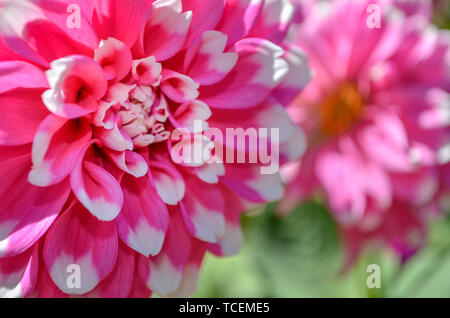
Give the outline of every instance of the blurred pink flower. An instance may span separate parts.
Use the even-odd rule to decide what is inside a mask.
[[[282,161],[298,157],[304,147],[291,147],[292,139],[302,133],[292,122],[282,106],[292,100],[309,77],[303,53],[297,49],[282,45],[294,10],[287,0],[137,0],[133,1],[115,0],[2,0],[0,7],[0,177],[0,295],[7,296],[63,297],[72,294],[107,297],[148,296],[153,292],[162,295],[188,295],[195,289],[197,273],[206,250],[222,256],[238,252],[242,238],[239,217],[246,201],[260,203],[281,198],[283,191],[280,174],[260,175],[260,165],[226,164],[204,162],[194,165],[173,163],[170,150],[176,145],[170,137],[173,130],[179,128],[192,133],[195,120],[203,122],[203,129],[249,127],[279,128]],[[72,286],[66,282],[74,264],[80,268],[80,286]],[[305,81],[293,81],[293,75],[303,77]],[[247,153],[256,149],[231,149]]]
[[[448,32],[436,30],[421,13],[432,11],[421,1],[409,2],[407,15],[394,4],[400,1],[339,1],[312,1],[296,2],[305,13],[301,25],[293,26],[292,41],[307,53],[314,73],[313,80],[288,109],[292,117],[308,134],[309,149],[300,163],[286,166],[286,178],[290,183],[287,195],[280,208],[288,212],[294,204],[317,193],[323,193],[347,241],[350,263],[364,245],[377,241],[391,245],[403,257],[409,256],[422,242],[424,237],[423,210],[430,207],[438,195],[448,191],[448,186],[441,182],[440,164],[449,160],[443,154],[442,146],[449,143],[450,63],[450,38]],[[380,9],[380,29],[372,23],[376,9]]]

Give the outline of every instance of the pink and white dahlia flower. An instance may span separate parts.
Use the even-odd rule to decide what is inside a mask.
[[[368,242],[383,241],[393,247],[405,259],[421,244],[424,235],[422,210],[432,203],[438,193],[448,192],[448,182],[442,182],[443,174],[440,165],[448,161],[448,148],[441,148],[450,142],[449,116],[450,88],[450,37],[448,31],[439,31],[424,18],[431,9],[423,6],[431,1],[409,1],[407,14],[395,5],[401,1],[337,0],[296,2],[302,10],[302,24],[293,27],[292,41],[307,53],[314,73],[313,79],[288,110],[293,119],[306,131],[310,149],[300,162],[285,169],[291,185],[281,208],[286,212],[299,200],[320,193],[324,196],[340,226],[349,248],[349,260],[353,260],[359,249]]]
[[[209,159],[218,157],[215,149],[226,148],[228,153],[251,156],[257,150],[245,144],[241,147],[207,135],[208,129],[247,128],[279,128],[279,138],[258,137],[268,144],[277,144],[281,162],[300,156],[303,148],[295,139],[302,136],[283,108],[305,84],[309,74],[301,51],[283,44],[293,13],[293,6],[286,0],[91,0],[1,0],[0,8],[0,296],[64,297],[72,294],[105,297],[149,296],[152,292],[162,295],[188,295],[195,289],[196,277],[205,252],[227,255],[237,252],[242,239],[239,217],[246,201],[259,203],[279,199],[283,192],[280,174],[261,174],[260,169],[266,162],[239,164]],[[184,143],[194,144],[197,139],[211,146],[199,162],[190,160],[191,153],[184,147],[179,153],[172,151]],[[293,74],[300,75],[303,81],[293,81]],[[200,124],[200,134],[195,130],[196,122]]]

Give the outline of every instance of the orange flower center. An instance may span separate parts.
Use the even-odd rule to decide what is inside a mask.
[[[321,130],[324,135],[337,135],[346,131],[354,125],[354,124],[361,116],[362,111],[364,107],[364,101],[358,91],[357,86],[351,83],[345,83],[339,87],[339,89],[333,94],[327,97],[319,106],[319,113],[321,121]]]

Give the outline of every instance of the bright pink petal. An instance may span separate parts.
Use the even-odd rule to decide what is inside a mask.
[[[49,110],[59,116],[70,119],[80,117],[98,110],[98,101],[105,95],[107,87],[107,82],[103,70],[99,64],[91,58],[80,55],[74,55],[51,62],[51,69],[46,72],[47,78],[51,88],[43,94],[42,99]]]
[[[95,59],[103,69],[106,75],[107,80],[111,80],[120,81],[125,78],[128,74],[130,70],[132,61],[132,56],[129,48],[123,43],[113,38],[109,38],[106,40],[102,40],[99,47],[95,52]]]
[[[263,9],[256,23],[253,27],[248,37],[257,37],[266,39],[276,44],[281,44],[286,37],[294,12],[294,8],[290,0],[265,0]]]
[[[161,74],[162,68],[161,64],[157,62],[154,56],[151,56],[146,58],[138,60],[133,60],[133,66],[132,71],[133,77],[136,82],[141,85],[148,86],[159,84],[161,79]]]
[[[150,181],[148,176],[136,179],[129,176],[124,176],[122,183],[124,194],[124,204],[121,212],[117,220],[118,230],[121,239],[131,248],[147,257],[150,255],[154,256],[158,254],[162,247],[169,223],[169,216],[167,208],[165,204],[160,198]]]
[[[29,175],[29,182],[37,186],[46,186],[58,183],[69,175],[75,164],[81,155],[81,151],[91,138],[92,134],[91,129],[86,119],[70,120],[66,120],[51,114],[42,122],[35,136],[33,144],[32,155],[33,167]]]
[[[392,0],[398,9],[399,8],[405,12],[408,16],[410,15],[414,15],[418,14],[428,19],[431,17],[433,10],[433,1],[431,0],[414,0],[410,1],[402,0]]]
[[[133,149],[133,142],[129,135],[124,131],[118,127],[118,122],[116,120],[112,129],[106,129],[102,127],[96,127],[94,130],[94,134],[96,138],[100,139],[105,146],[112,150],[120,152]]]
[[[148,289],[143,279],[141,279],[139,275],[135,275],[134,278],[133,283],[130,294],[127,296],[130,298],[145,298],[147,299],[151,297],[152,293],[152,291]]]
[[[246,209],[243,199],[232,190],[222,185],[222,193],[225,199],[226,205],[224,210],[225,220],[226,221],[224,235],[214,244],[209,244],[209,250],[215,254],[221,256],[232,256],[237,254],[240,250],[242,246],[244,237],[241,226],[241,216]]]
[[[207,245],[200,241],[195,240],[191,249],[191,253],[188,261],[185,267],[183,275],[181,280],[176,291],[170,294],[169,297],[182,298],[188,297],[192,296],[197,289],[198,281],[199,274],[201,265],[207,251]]]
[[[222,18],[216,29],[224,33],[228,36],[228,41],[227,46],[230,46],[247,35],[254,25],[260,13],[264,3],[264,0],[227,0]]]
[[[44,261],[41,256],[39,263],[39,268],[40,268],[35,288],[31,296],[31,297],[42,298],[67,298],[70,296],[61,291],[57,285],[56,286],[45,267]]]
[[[67,181],[61,183],[54,186],[43,188],[36,187],[28,183],[27,174],[31,165],[30,153],[24,153],[24,154],[1,160],[0,167],[0,174],[2,177],[2,181],[0,185],[0,257],[6,257],[16,255],[22,253],[38,241],[51,225],[63,207],[70,193],[70,188]],[[6,153],[11,153],[15,150],[10,150]]]
[[[2,23],[1,28],[4,41],[11,50],[43,66],[49,66],[45,61],[49,62],[68,55],[77,53],[92,56],[93,49],[97,48],[99,41],[89,22],[92,12],[91,6],[88,1],[84,0],[69,1],[65,0],[43,0],[38,3],[34,1],[9,1],[3,4],[0,12]],[[73,20],[79,20],[80,25],[71,25]],[[75,6],[76,13],[67,10],[74,10]]]
[[[23,16],[23,11],[21,7],[17,7],[18,2],[9,2],[7,5],[3,3],[0,9],[0,56],[1,60],[18,60],[29,61],[48,68],[48,62],[31,47],[30,43],[29,43],[18,35],[22,32],[14,27],[14,20],[19,16]],[[24,2],[20,2],[22,5]]]
[[[301,50],[295,46],[292,45],[285,49],[284,59],[289,64],[289,72],[277,88],[275,88],[271,95],[280,103],[285,106],[288,106],[300,93],[303,89],[310,81],[313,75],[308,62],[306,54]]]
[[[45,106],[41,100],[41,96],[43,89],[21,89],[16,89],[0,94],[0,145],[18,145],[32,142],[35,134],[40,124],[49,113]]]
[[[82,207],[80,203],[75,203],[58,218],[48,233],[45,242],[43,253],[46,267],[52,279],[61,290],[68,294],[83,294],[89,292],[111,273],[114,268],[118,251],[118,242],[117,233],[113,222],[103,222],[98,220]],[[80,286],[73,284],[67,284],[71,272],[67,270],[76,270],[77,265],[80,273]],[[73,269],[69,265],[76,265]]]
[[[195,132],[195,123],[200,120],[203,124],[201,126],[202,130],[204,130],[208,127],[207,120],[211,117],[212,113],[209,107],[204,103],[200,101],[196,100],[195,101],[187,102],[179,106],[174,114],[173,122],[176,127],[182,129],[186,129],[191,132]]]
[[[186,41],[186,47],[188,47],[195,42],[202,36],[203,32],[209,30],[213,30],[221,19],[225,5],[226,0],[211,0],[207,1],[201,0],[183,0],[183,10],[188,11],[192,11],[193,15],[192,20],[189,31],[188,37]]]
[[[127,298],[132,289],[134,277],[135,266],[135,252],[119,241],[118,252],[117,259],[113,271],[104,279],[100,283],[97,287],[86,295],[87,297],[104,298]]]
[[[381,113],[373,116],[374,124],[367,127],[361,132],[360,139],[361,144],[365,151],[372,160],[393,171],[403,172],[408,171],[412,168],[412,161],[409,152],[409,142],[405,127],[401,120],[397,115],[385,113]]]
[[[123,194],[119,182],[107,171],[103,168],[95,164],[80,157],[73,170],[70,177],[71,187],[75,195],[87,210],[100,220],[105,221],[110,221],[115,219],[121,210],[123,202]]]
[[[188,49],[186,60],[188,61],[186,72],[194,81],[202,85],[212,85],[224,79],[236,64],[238,57],[236,53],[231,52],[223,54],[227,39],[224,34],[216,31],[206,31],[199,40],[199,43],[192,48]]]
[[[137,178],[143,177],[147,174],[148,170],[148,166],[146,160],[139,154],[133,151],[125,151],[121,152],[111,151],[106,151],[108,155],[111,159],[117,166],[119,168],[123,171]]]
[[[42,70],[35,66],[31,64],[25,62],[15,61],[2,61],[0,64],[0,94],[11,90],[17,88],[47,88],[48,84],[45,75]]]
[[[212,187],[208,184],[190,177],[186,179],[187,189],[185,198],[183,200],[182,210],[186,226],[191,235],[203,241],[215,243],[224,235],[225,229],[225,217],[223,212],[225,207],[225,203],[222,192],[216,187]]]
[[[266,40],[258,39],[244,39],[235,44],[234,49],[239,56],[237,64],[224,80],[214,85],[200,88],[201,100],[207,103],[210,107],[219,108],[246,108],[255,106],[264,100],[277,85],[284,79],[288,72],[288,65],[284,59],[282,59],[283,49]]]
[[[112,37],[124,43],[130,48],[134,45],[142,29],[145,17],[148,12],[149,7],[146,0],[135,0],[131,1],[115,0],[95,0],[94,3],[95,8],[92,20],[95,29],[100,38],[105,39]]]
[[[93,5],[91,0],[40,0],[39,4],[39,8],[46,16],[49,21],[56,26],[74,42],[81,43],[90,48],[94,49],[98,47],[99,41],[98,37],[91,24],[91,19],[93,11]],[[68,11],[75,5],[78,6],[80,15],[80,27],[72,27],[68,19],[73,10]]]
[[[252,202],[258,203],[262,203],[274,201],[281,199],[283,196],[284,190],[281,177],[279,173],[271,174],[261,174],[261,167],[256,165],[243,164],[235,165],[228,164],[226,167],[226,174],[221,179],[222,182],[244,198]]]
[[[175,205],[184,197],[185,193],[185,184],[182,176],[178,170],[174,167],[172,163],[161,161],[151,161],[150,164],[150,172],[153,179],[155,183],[156,188],[159,195],[164,202],[169,205]]]
[[[172,57],[181,50],[185,42],[187,33],[192,19],[192,12],[181,13],[181,0],[177,0],[173,1],[158,1],[154,3],[144,29],[142,43],[143,51],[145,56],[154,56],[158,62],[166,60]]]
[[[29,296],[33,289],[38,275],[38,244],[36,246],[23,253],[13,257],[4,258],[0,258],[0,297],[5,298],[20,298]]]
[[[169,227],[164,245],[162,250],[156,257],[146,258],[142,256],[139,259],[139,276],[145,280],[147,287],[159,295],[166,296],[176,291],[182,279],[183,273],[190,254],[192,244],[191,239],[184,226],[179,209],[174,209],[171,218]]]
[[[199,85],[189,77],[180,73],[172,71],[165,69],[167,70],[163,70],[161,83],[160,87],[165,96],[174,101],[178,103],[195,100],[199,95],[199,90],[198,92]]]

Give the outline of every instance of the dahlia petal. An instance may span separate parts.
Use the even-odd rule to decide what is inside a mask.
[[[250,32],[249,37],[257,37],[266,39],[276,44],[281,44],[286,36],[294,14],[294,7],[290,0],[265,0],[263,8],[257,21]]]
[[[200,90],[201,95],[201,99],[211,107],[216,108],[247,108],[255,106],[264,100],[270,93],[285,77],[289,70],[287,62],[282,57],[283,53],[283,49],[268,41],[261,39],[249,39],[242,39],[234,45],[234,49],[239,56],[237,64],[224,80],[214,85],[202,87]]]
[[[176,131],[172,136],[172,140],[175,144],[171,149],[170,153],[172,161],[180,166],[191,167],[200,167],[211,160],[212,153],[215,145],[210,138],[206,135],[198,133],[192,134],[184,129],[181,129]]]
[[[128,150],[133,150],[133,142],[131,138],[128,134],[118,127],[118,121],[116,120],[112,129],[106,129],[102,127],[96,127],[94,130],[94,135],[101,140],[104,145],[110,149],[121,152]]]
[[[75,166],[71,174],[70,179],[71,187],[75,195],[85,208],[101,221],[111,221],[115,219],[121,210],[123,202],[123,194],[119,183],[109,172],[97,165],[91,162],[85,160],[81,157]]]
[[[208,126],[207,120],[211,117],[212,113],[209,107],[204,103],[200,101],[197,100],[184,103],[178,107],[173,116],[174,118],[174,123],[177,127],[186,129],[191,132],[195,132],[195,125],[196,121],[202,121],[202,131],[207,130]]]
[[[130,293],[133,286],[134,275],[133,274],[135,270],[135,252],[119,241],[117,259],[113,270],[107,277],[100,282],[100,284],[85,296],[99,298],[126,298]]]
[[[223,163],[219,160],[216,158],[213,162],[209,163],[197,168],[196,169],[197,176],[203,181],[210,184],[217,184],[219,181],[219,177],[225,175],[225,167]]]
[[[314,169],[318,179],[327,193],[329,204],[337,214],[336,216],[343,222],[354,222],[362,217],[369,205],[375,203],[378,209],[386,209],[391,203],[391,182],[386,172],[377,165],[363,156],[355,143],[349,136],[340,139],[336,148],[331,146],[322,149],[320,153],[317,157]],[[329,177],[332,174],[333,178]]]
[[[15,18],[17,15],[17,9],[15,10],[16,16],[11,14],[11,8],[7,9],[4,3],[1,9],[0,7],[0,56],[1,60],[21,60],[33,62],[41,66],[47,67],[49,66],[48,62],[33,49],[26,41],[21,38],[8,20],[11,17]],[[23,12],[19,11],[22,16]]]
[[[91,138],[92,134],[91,129],[86,119],[70,120],[66,120],[51,114],[40,125],[34,139],[32,151],[32,155],[33,167],[29,174],[29,182],[37,186],[46,186],[58,183],[69,175],[80,155],[83,148]]]
[[[290,162],[298,159],[303,156],[307,149],[308,144],[306,135],[300,127],[295,127],[292,132],[289,138],[280,144],[280,163],[282,164],[286,162]]]
[[[207,251],[206,246],[203,242],[194,241],[191,249],[191,253],[188,261],[185,267],[183,275],[181,280],[176,291],[170,294],[169,297],[173,297],[180,298],[190,297],[196,291],[197,287],[200,268],[206,252]]]
[[[274,89],[271,95],[273,97],[280,103],[285,106],[290,104],[310,81],[313,75],[308,62],[306,54],[300,49],[290,44],[285,51],[284,59],[289,64],[289,71],[284,79],[279,86]]]
[[[7,257],[17,255],[22,253],[36,243],[52,224],[63,207],[70,193],[70,188],[67,181],[57,185],[45,188],[36,187],[29,184],[26,175],[30,168],[31,160],[29,153],[9,158],[0,162],[0,174],[2,177],[2,183],[0,186],[0,257]]]
[[[133,151],[125,151],[121,152],[111,151],[107,151],[108,155],[112,160],[120,169],[137,178],[143,177],[147,174],[148,170],[148,166],[146,160],[139,154]]]
[[[224,234],[217,243],[209,246],[209,250],[215,254],[221,256],[232,256],[237,254],[242,247],[243,239],[243,233],[240,225],[241,215],[246,209],[243,200],[231,190],[223,187],[222,192],[227,203],[224,212],[226,221]]]
[[[226,35],[217,31],[207,31],[203,33],[198,44],[192,48],[188,50],[186,59],[188,67],[187,66],[186,74],[196,82],[202,85],[212,85],[224,79],[236,64],[238,57],[236,53],[231,52],[223,54],[227,40]]]
[[[228,40],[227,47],[233,44],[237,41],[248,35],[249,31],[251,30],[258,18],[263,7],[264,0],[227,0],[221,20],[216,28],[216,30],[220,31],[228,36]]]
[[[64,292],[68,294],[83,294],[92,290],[105,278],[113,271],[118,252],[118,242],[117,233],[113,222],[103,222],[98,220],[85,210],[81,204],[75,203],[58,218],[49,231],[46,238],[43,251],[43,255],[46,267],[54,283]],[[75,265],[79,267],[80,277],[80,286],[69,284],[71,265]]]
[[[128,74],[131,67],[132,57],[130,49],[123,43],[113,38],[109,38],[106,40],[101,40],[99,48],[95,52],[95,59],[98,63],[103,69],[107,77],[107,80],[111,80],[120,81],[125,78]]]
[[[181,50],[185,42],[187,34],[192,18],[192,12],[187,12],[183,13],[179,12],[177,6],[175,6],[169,1],[157,1],[153,5],[143,33],[142,45],[145,56],[154,56],[158,62],[166,60],[172,57]],[[179,2],[181,5],[181,1],[171,1],[174,2]]]
[[[363,188],[359,170],[355,174],[355,165],[360,169],[360,165],[356,165],[352,158],[348,158],[344,155],[336,152],[323,152],[318,158],[315,167],[317,177],[322,184],[328,196],[329,203],[341,221],[346,222],[353,222],[362,216],[367,205],[367,200]],[[334,178],[327,178],[331,175]]]
[[[180,281],[179,285],[175,291],[167,295],[167,297],[174,298],[187,298],[193,295],[197,289],[198,284],[198,280],[200,268],[197,264],[190,264],[188,263],[185,268]]]
[[[69,295],[60,290],[58,286],[54,283],[47,270],[46,271],[44,260],[40,257],[39,264],[39,271],[37,280],[36,285],[31,297],[42,298],[69,298]]]
[[[221,191],[215,187],[213,188],[208,184],[190,177],[186,179],[187,188],[186,195],[183,200],[182,211],[186,226],[191,235],[203,241],[215,243],[224,235],[225,229],[225,217],[223,211],[224,211],[225,203]]]
[[[199,85],[195,82],[189,77],[185,75],[172,71],[168,70],[163,70],[161,83],[160,87],[163,93],[170,99],[176,102],[181,103],[194,100],[200,95],[198,91]]]
[[[16,61],[2,61],[0,64],[0,94],[11,90],[17,88],[47,88],[48,86],[47,81],[45,75],[42,70],[35,66],[26,62]]]
[[[431,105],[431,108],[424,111],[419,115],[419,125],[425,129],[430,129],[441,128],[450,126],[450,94],[443,90],[439,89],[433,89],[427,93],[427,99]]]
[[[185,194],[185,185],[184,180],[182,176],[174,166],[170,163],[156,162],[152,161],[150,164],[150,172],[153,180],[154,180],[157,191],[159,195],[166,204],[171,205],[176,205],[180,201],[181,201]]]
[[[51,61],[71,54],[78,53],[91,56],[94,48],[98,47],[98,39],[87,21],[87,17],[90,17],[90,6],[88,2],[84,0],[69,1],[63,0],[43,0],[38,3],[35,1],[3,1],[1,11],[2,19],[2,23],[1,27],[4,41],[11,50],[45,67],[49,67],[47,61]],[[80,10],[80,27],[69,27],[69,20],[71,17],[67,10],[76,5]]]
[[[40,97],[43,91],[42,89],[16,89],[0,94],[0,145],[6,145],[11,146],[25,144],[32,142],[35,134],[40,124],[49,113],[45,106],[43,105]]]
[[[92,59],[88,57],[80,55],[74,55],[56,60],[51,63],[51,69],[46,72],[47,78],[51,88],[42,94],[42,99],[49,110],[59,116],[70,119],[80,117],[98,110],[98,100],[105,95],[107,88],[107,83],[104,72],[99,64]]]
[[[418,14],[428,19],[431,17],[433,10],[433,1],[429,0],[414,0],[410,1],[400,0],[393,0],[393,2],[396,6],[398,8],[402,9],[405,13],[406,15],[410,16]]]
[[[151,297],[152,293],[152,291],[148,289],[145,283],[139,276],[140,275],[135,275],[133,282],[132,288],[129,295],[127,296],[130,298],[145,298],[147,299]]]
[[[162,296],[166,296],[176,291],[181,281],[185,267],[190,255],[192,243],[191,239],[184,226],[180,211],[175,210],[171,217],[166,237],[163,248],[157,256],[149,258],[139,257],[139,271],[141,278],[145,280],[149,289]]]
[[[166,204],[160,198],[150,181],[148,176],[136,179],[129,176],[124,176],[122,183],[124,194],[124,204],[121,212],[117,220],[118,231],[121,239],[131,248],[147,257],[150,255],[155,256],[161,251],[169,223],[169,216]]]
[[[264,153],[269,155],[269,151],[268,147],[272,147],[270,152],[271,154],[270,158],[277,159],[277,154],[271,151],[276,151],[275,147],[291,138],[295,127],[285,109],[279,104],[269,99],[257,106],[241,110],[239,119],[236,118],[235,111],[231,109],[215,109],[211,118],[208,122],[213,127],[221,130],[223,136],[222,140],[215,138],[216,143],[226,146],[227,152],[231,151],[238,162],[242,156],[248,153],[256,160],[249,163],[256,163],[262,159],[268,160],[260,155]],[[228,128],[235,128],[234,135],[227,131]],[[297,146],[300,148],[304,147],[302,138]],[[207,133],[214,135],[214,130],[208,130]],[[236,142],[234,136],[237,136],[241,141]],[[228,156],[228,153],[221,156]],[[245,138],[248,142],[242,140]]]
[[[38,245],[19,255],[7,258],[0,258],[0,298],[16,298],[27,297],[32,291],[36,282],[38,271]]]
[[[283,197],[284,190],[281,177],[279,173],[273,174],[261,174],[260,167],[254,165],[250,166],[247,164],[234,165],[234,166],[228,164],[226,167],[226,174],[221,179],[222,182],[244,198],[255,203],[264,203],[278,200]]]
[[[94,5],[93,26],[99,36],[104,39],[111,37],[116,39],[124,43],[130,48],[134,45],[143,26],[145,16],[148,14],[149,7],[146,0],[135,0],[131,1],[115,0],[95,0]]]
[[[101,101],[99,105],[99,108],[95,114],[94,118],[93,119],[93,124],[99,127],[103,127],[107,130],[109,130],[113,129],[116,123],[116,117],[113,110],[110,109],[113,105],[112,103],[104,102],[106,101]]]
[[[39,0],[39,8],[46,16],[49,21],[63,31],[72,41],[82,43],[92,49],[98,48],[99,40],[91,24],[91,19],[93,11],[93,6],[92,1],[88,0]],[[68,17],[70,14],[67,9],[76,4],[80,10],[80,27],[71,27],[68,21]]]
[[[404,172],[410,170],[412,167],[412,161],[409,155],[409,143],[404,124],[397,115],[381,113],[374,116],[374,124],[366,128],[361,134],[361,144],[368,156],[385,167],[394,171]]]
[[[24,38],[27,43],[32,43],[33,48],[47,61],[50,62],[73,54],[77,54],[89,56],[93,56],[93,49],[85,45],[85,43],[77,42],[69,36],[69,34],[64,32],[60,29],[51,21],[39,20],[26,23],[25,37]],[[48,68],[47,64],[44,68]]]
[[[196,0],[183,0],[183,10],[188,11],[192,11],[193,13],[192,21],[189,30],[188,38],[187,38],[185,47],[188,47],[195,42],[200,38],[204,31],[213,30],[221,19],[225,5],[226,0],[212,0],[208,1]]]
[[[148,86],[160,83],[162,67],[160,63],[156,62],[155,56],[151,56],[146,58],[138,60],[133,60],[133,66],[132,70],[133,78],[139,83],[137,84]]]
[[[395,194],[397,198],[401,198],[405,202],[410,202],[417,206],[428,204],[435,196],[439,188],[439,177],[434,169],[430,168],[422,168],[412,173],[404,174],[398,174],[394,176],[392,181]]]
[[[240,224],[231,223],[227,222],[225,225],[225,231],[221,239],[216,243],[217,247],[216,255],[217,254],[223,257],[227,257],[237,255],[241,249],[243,244],[244,236],[242,229]]]

